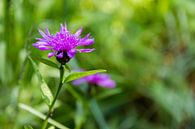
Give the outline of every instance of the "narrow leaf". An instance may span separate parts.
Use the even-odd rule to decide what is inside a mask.
[[[41,89],[42,95],[47,104],[50,105],[53,100],[53,96],[51,91],[49,87],[47,85],[43,78],[42,79],[41,73],[40,73],[37,65],[31,57],[28,57],[31,62],[36,73],[39,79],[42,83],[40,87],[41,87]]]
[[[90,107],[92,114],[93,114],[96,121],[101,129],[109,129],[107,124],[104,118],[103,114],[100,109],[95,99],[92,99],[90,102]]]
[[[76,104],[76,112],[74,120],[75,118],[75,129],[81,129],[81,128],[83,124],[86,119],[86,115],[84,110],[84,106],[82,102],[81,101],[77,101]]]
[[[66,64],[64,65],[66,69],[70,72],[71,70],[71,68]]]
[[[72,95],[73,96],[78,100],[84,102],[85,98],[84,100],[84,94],[78,90],[79,89],[72,86],[67,86],[65,87]]]
[[[43,121],[46,117],[46,116],[35,109],[25,104],[21,103],[19,103],[19,107],[24,110],[29,112],[34,115],[42,119]],[[48,122],[58,128],[63,129],[68,129],[70,128],[66,127],[60,123],[50,118],[49,117]]]
[[[64,82],[68,82],[81,78],[94,74],[102,72],[106,72],[106,70],[100,70],[102,69],[98,70],[94,70],[81,72],[75,72],[68,75],[64,80]]]
[[[24,129],[33,129],[32,126],[28,125],[26,125],[25,124]]]
[[[55,127],[53,126],[51,126],[47,129],[55,129]]]
[[[34,61],[29,55],[28,57],[29,59],[32,64],[35,71],[40,81],[43,81],[43,79],[40,73],[37,65]]]
[[[45,82],[44,81],[41,85],[41,89],[43,97],[48,105],[52,105],[51,104],[53,100],[53,96],[52,93],[49,88]]]
[[[58,65],[55,63],[47,59],[46,59],[39,57],[33,57],[33,59],[36,59],[42,63],[55,68],[59,69]]]
[[[0,64],[0,72],[1,70],[0,75],[0,80],[3,82],[5,82],[6,78],[5,73],[6,75],[5,71],[6,63],[6,44],[2,42],[0,42],[0,56],[1,54],[0,59],[1,63]]]
[[[107,90],[100,93],[102,94],[98,94],[96,97],[96,99],[104,99],[108,97],[122,93],[122,90],[120,89],[110,89],[112,90]]]

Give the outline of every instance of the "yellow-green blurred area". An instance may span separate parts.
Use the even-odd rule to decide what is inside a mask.
[[[47,58],[47,51],[42,52],[36,49],[32,45],[40,35],[37,29],[44,29],[48,27],[52,34],[60,30],[60,24],[66,22],[69,28],[73,33],[81,26],[83,27],[83,36],[90,31],[95,40],[94,45],[90,46],[96,49],[93,53],[78,53],[75,58],[71,60],[69,64],[72,69],[106,69],[112,79],[116,81],[117,85],[115,89],[109,89],[98,87],[95,97],[104,117],[109,129],[195,129],[195,0],[0,0],[0,129],[21,129],[26,125],[30,125],[35,129],[41,128],[42,120],[18,107],[18,103],[24,103],[45,114],[48,109],[41,96],[40,85],[31,63],[26,58],[27,54],[40,57]],[[71,129],[100,129],[99,124],[92,114],[87,105],[82,106],[80,100],[75,97],[74,93],[66,90],[66,83],[61,91],[57,102],[57,106],[53,114],[52,118]],[[40,71],[53,93],[55,92],[59,81],[58,70],[37,62]],[[67,84],[78,91],[82,91],[82,86],[76,88],[70,84]],[[55,62],[55,57],[50,59]]]

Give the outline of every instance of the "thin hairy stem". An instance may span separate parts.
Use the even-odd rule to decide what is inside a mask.
[[[57,99],[58,96],[63,84],[63,78],[64,72],[64,68],[61,64],[59,71],[60,69],[60,82],[56,93],[51,105],[49,106],[49,110],[45,119],[42,126],[42,129],[46,129],[48,122],[49,116],[50,118],[53,111],[53,108]]]

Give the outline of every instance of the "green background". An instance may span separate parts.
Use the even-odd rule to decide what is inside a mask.
[[[19,129],[26,125],[30,125],[36,129],[41,127],[42,120],[18,107],[18,103],[24,103],[45,114],[48,108],[41,97],[40,84],[29,60],[25,60],[27,54],[47,58],[47,52],[43,52],[32,47],[36,37],[41,37],[37,30],[48,27],[52,34],[60,30],[60,23],[66,22],[70,31],[75,32],[81,25],[83,28],[83,36],[89,32],[95,39],[95,44],[89,47],[95,48],[95,52],[78,54],[71,60],[69,64],[73,69],[77,69],[81,68],[86,70],[97,69],[106,69],[113,79],[117,84],[116,88],[109,89],[98,87],[96,92],[95,97],[107,124],[110,129],[195,129],[195,99],[194,95],[195,91],[195,2],[192,0],[0,0],[0,129]],[[92,113],[95,109],[91,112],[89,108],[87,100],[81,101],[70,91],[63,88],[57,102],[57,107],[52,117],[55,120],[70,128],[96,129],[100,128],[101,122],[96,120]],[[54,94],[57,87],[59,79],[58,70],[37,62],[41,73]],[[82,92],[83,86],[74,88],[74,92]],[[51,59],[55,62],[55,57]]]

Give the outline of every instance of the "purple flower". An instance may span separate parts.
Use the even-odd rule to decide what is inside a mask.
[[[74,34],[70,33],[67,29],[67,27],[66,23],[63,25],[61,24],[60,32],[58,32],[55,34],[54,35],[49,32],[48,28],[45,29],[45,34],[43,31],[39,30],[39,32],[42,36],[42,38],[37,38],[37,42],[33,44],[33,46],[43,51],[46,50],[50,50],[52,51],[48,54],[48,58],[55,56],[58,61],[63,64],[67,63],[70,59],[74,57],[77,52],[91,52],[95,49],[77,49],[77,46],[86,46],[90,45],[94,43],[94,38],[91,37],[88,33],[85,37],[81,38],[80,36],[82,31],[82,28],[78,29],[76,33]]]
[[[86,82],[90,85],[95,85],[108,88],[114,88],[116,86],[115,81],[112,80],[108,74],[102,74],[98,73],[93,75],[92,75],[84,77],[85,78],[78,79],[74,81],[73,82],[74,85],[79,85]]]

